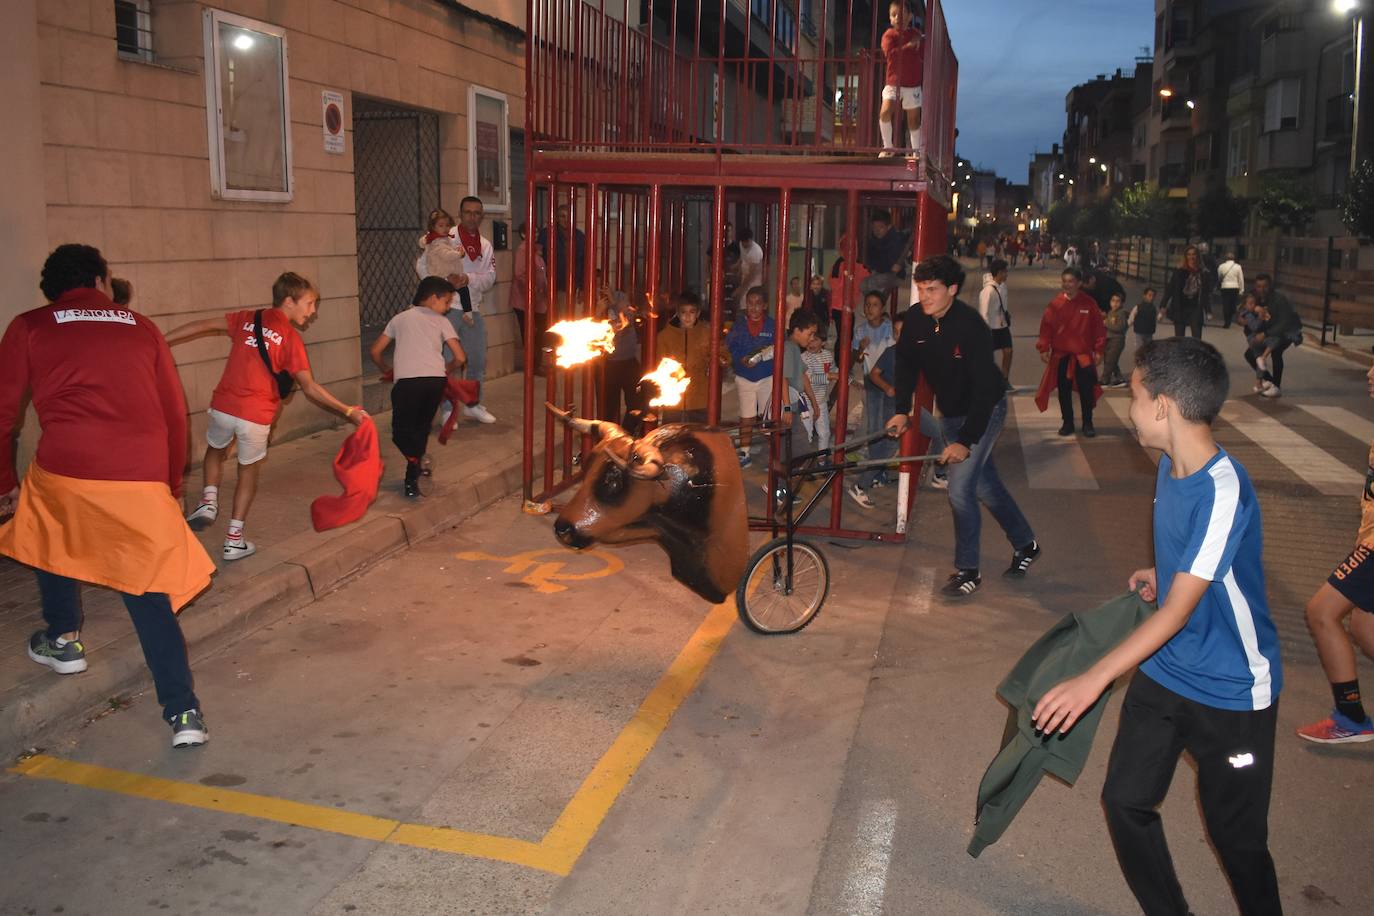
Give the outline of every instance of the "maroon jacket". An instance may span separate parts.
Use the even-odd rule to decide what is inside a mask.
[[[1043,314],[1036,350],[1051,355],[1036,395],[1036,404],[1042,412],[1048,407],[1050,393],[1057,387],[1059,361],[1071,357],[1080,366],[1091,366],[1106,347],[1106,330],[1102,313],[1095,300],[1088,294],[1081,291],[1071,299],[1061,292],[1051,302]],[[1095,386],[1094,401],[1101,395],[1101,386]]]

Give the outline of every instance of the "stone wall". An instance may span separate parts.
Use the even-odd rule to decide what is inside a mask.
[[[357,254],[351,130],[344,155],[325,153],[322,140],[321,90],[336,90],[344,96],[345,125],[351,127],[352,93],[435,112],[440,115],[442,206],[455,213],[468,185],[467,90],[470,82],[503,92],[510,98],[510,125],[524,125],[523,45],[517,33],[428,0],[224,0],[213,7],[287,29],[294,198],[288,203],[223,201],[212,198],[203,69],[202,2],[151,0],[154,64],[117,55],[113,0],[37,0],[38,53],[44,163],[40,181],[46,196],[46,239],[49,246],[74,240],[98,246],[135,288],[134,306],[166,328],[236,309],[269,306],[271,281],[286,269],[314,278],[323,293],[318,318],[304,334],[315,376],[345,402],[361,400]],[[222,369],[229,342],[218,337],[186,344],[176,350],[192,418],[193,452],[200,452],[209,397]],[[499,286],[485,300],[490,335],[489,376],[512,371],[516,330],[506,305],[512,254],[498,253]],[[297,395],[284,411],[277,430],[278,439],[326,426],[334,420]],[[32,305],[40,304],[34,276]]]

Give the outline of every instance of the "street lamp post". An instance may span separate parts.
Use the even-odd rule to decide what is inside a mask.
[[[1374,116],[1374,112],[1365,111],[1367,106],[1374,106],[1374,60],[1370,60],[1373,41],[1368,41],[1364,28],[1364,16],[1366,0],[1333,0],[1332,8],[1337,14],[1350,16],[1352,24],[1353,55],[1355,64],[1350,159],[1350,171],[1354,171],[1362,160],[1374,153]]]

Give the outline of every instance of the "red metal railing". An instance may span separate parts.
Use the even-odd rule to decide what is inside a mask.
[[[541,150],[592,153],[703,152],[874,156],[881,150],[876,123],[883,78],[881,35],[888,28],[886,4],[875,2],[858,8],[868,21],[856,22],[855,0],[819,0],[815,36],[802,32],[793,0],[729,0],[708,5],[688,0],[532,0],[528,33],[531,141]],[[925,24],[924,112],[926,162],[947,177],[953,162],[953,128],[957,66],[939,1],[929,0]],[[790,17],[792,28],[769,27]]]

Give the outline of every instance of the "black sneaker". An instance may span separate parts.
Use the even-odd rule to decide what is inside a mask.
[[[1086,438],[1094,438],[1096,435],[1095,428],[1091,422],[1092,421],[1085,421],[1082,427],[1082,432]]]
[[[1068,436],[1074,434],[1074,427],[1073,422],[1065,421],[1058,431],[1058,435],[1063,436]]]
[[[1015,550],[1009,566],[1004,575],[1010,577],[1019,578],[1024,577],[1030,566],[1041,553],[1041,549],[1036,540],[1032,540],[1028,545]]]
[[[54,640],[47,637],[43,629],[32,634],[28,644],[28,655],[31,660],[49,667],[59,674],[74,674],[87,670],[87,665],[83,644],[78,640]]]
[[[419,486],[418,479],[413,479],[407,478],[404,483],[404,493],[407,498],[415,499],[420,498],[422,494]]]
[[[173,716],[168,720],[173,730],[172,743],[173,748],[193,747],[203,745],[208,741],[208,731],[202,715],[198,709],[192,709]]]
[[[965,597],[975,592],[981,586],[981,577],[977,569],[957,569],[949,578],[941,590],[942,594],[949,597]]]

